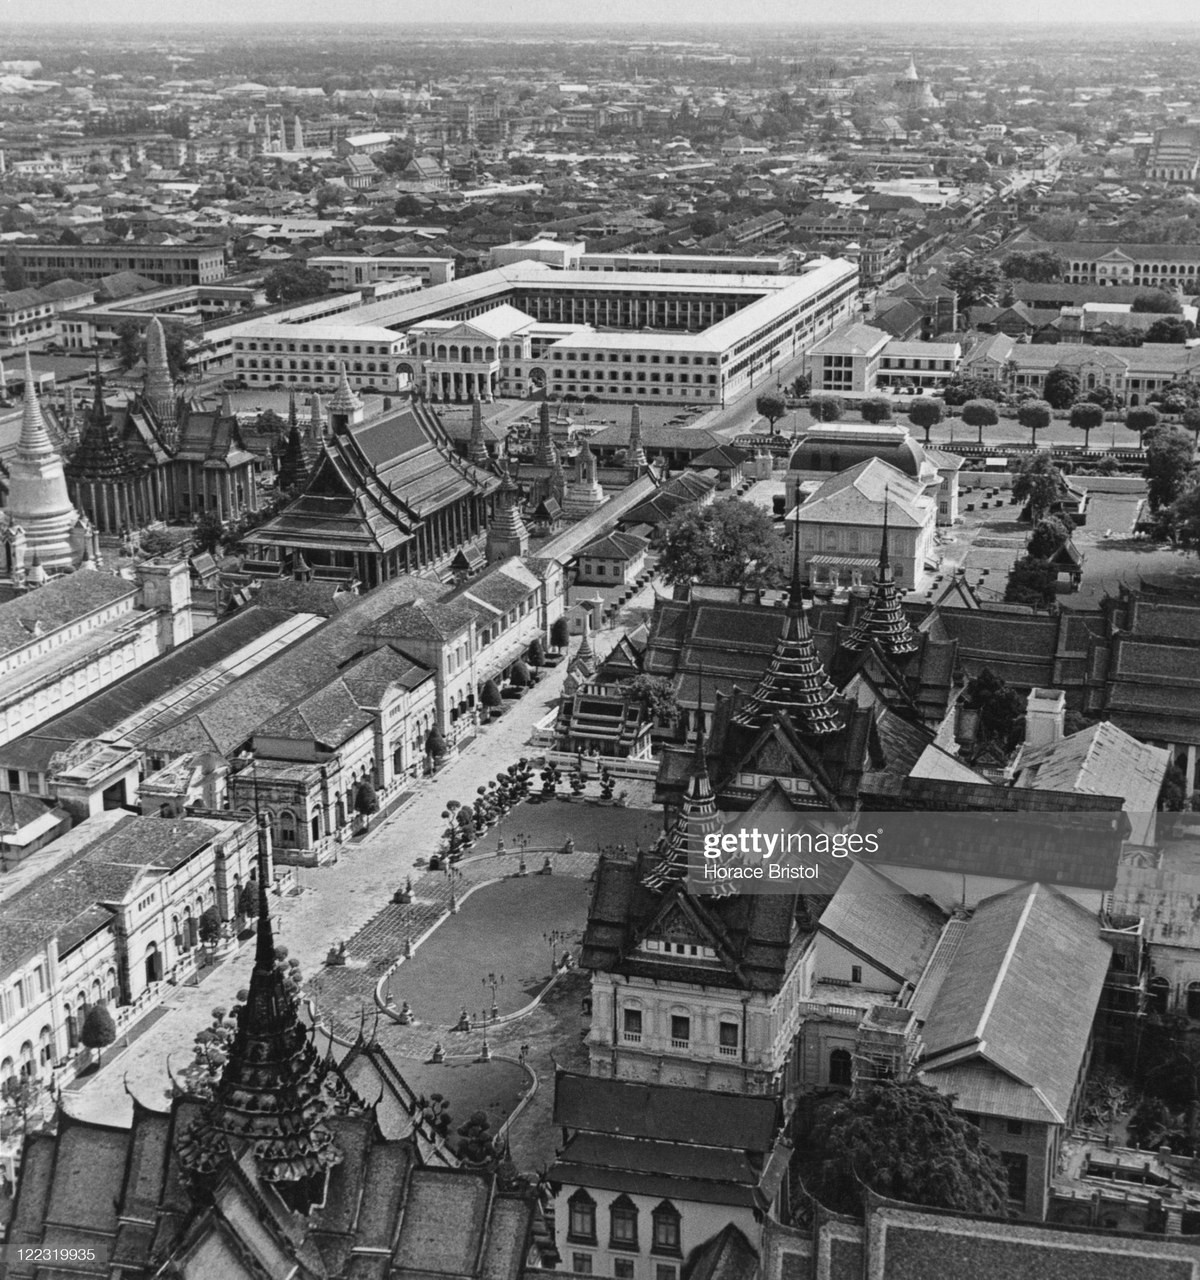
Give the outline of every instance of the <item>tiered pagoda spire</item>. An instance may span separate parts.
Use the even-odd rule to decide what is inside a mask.
[[[636,403],[632,405],[631,414],[629,443],[626,456],[626,465],[641,470],[648,466],[648,462],[643,445],[641,431],[640,406]]]
[[[363,415],[363,401],[353,390],[350,384],[344,362],[339,362],[338,384],[329,405],[329,417],[331,430],[336,433],[362,421]]]
[[[151,413],[165,444],[173,450],[177,440],[177,400],[167,354],[164,328],[158,316],[152,316],[146,331],[146,370],[141,397]]]
[[[692,759],[689,764],[687,786],[680,812],[669,830],[661,857],[643,881],[648,888],[660,891],[673,883],[687,882],[689,871],[705,866],[705,837],[721,832],[721,820],[717,811],[707,764],[705,731],[702,722],[698,723]],[[703,673],[700,674],[698,718],[703,716]]]
[[[557,453],[552,438],[550,408],[549,403],[543,400],[539,406],[539,430],[535,446],[534,463],[539,466],[553,467],[557,460]]]
[[[180,1146],[180,1160],[194,1177],[210,1175],[245,1143],[249,1145],[260,1177],[273,1185],[288,1205],[301,1213],[323,1200],[327,1171],[344,1157],[324,1119],[331,1107],[323,1088],[324,1068],[310,1031],[299,1017],[296,998],[277,959],[269,910],[268,887],[270,875],[265,817],[260,817],[258,866],[259,900],[255,962],[247,999],[238,1017],[238,1028],[212,1104],[190,1128]]]
[[[297,424],[293,423],[289,429],[281,452],[277,476],[278,492],[287,493],[301,488],[308,479],[311,469],[311,461],[306,444]]]
[[[529,534],[520,510],[520,491],[505,469],[497,496],[494,515],[486,535],[486,553],[489,562],[527,554],[529,546]]]
[[[851,651],[859,651],[874,643],[890,657],[904,657],[917,651],[919,646],[911,625],[903,611],[900,595],[890,563],[888,544],[888,494],[885,489],[883,525],[879,561],[875,579],[863,611],[850,633],[843,641],[843,647]]]
[[[324,433],[324,415],[321,397],[319,392],[313,391],[310,403],[310,412],[308,426],[308,444],[319,449],[323,441]]]
[[[777,714],[786,716],[800,733],[815,736],[827,735],[842,729],[843,721],[835,690],[818,656],[801,597],[799,535],[798,523],[793,535],[793,560],[786,622],[768,668],[758,686],[735,716],[735,723],[760,730]]]
[[[472,402],[471,415],[471,427],[468,451],[469,461],[481,468],[488,466],[490,460],[484,436],[482,410],[482,403],[477,396]]]
[[[28,351],[25,358],[25,382],[22,424],[15,454],[8,460],[9,484],[7,511],[9,524],[23,528],[27,553],[35,561],[48,569],[73,565],[75,557],[69,534],[80,518],[69,495],[63,462],[49,435],[38,397]]]

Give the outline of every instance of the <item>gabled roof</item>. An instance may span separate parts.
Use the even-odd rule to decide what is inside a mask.
[[[941,910],[926,899],[917,897],[880,872],[862,862],[855,861],[822,914],[818,926],[819,931],[845,946],[900,983],[915,983],[922,973],[941,935],[946,918]]]
[[[944,1093],[957,1095],[960,1109],[1057,1124],[1069,1123],[1073,1099],[1112,950],[1100,937],[1098,919],[1056,888],[1029,883],[980,903],[959,945],[953,967],[943,981],[924,1028],[923,1078]]]

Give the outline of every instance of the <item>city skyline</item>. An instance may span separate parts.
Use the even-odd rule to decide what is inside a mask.
[[[590,13],[568,11],[556,0],[525,0],[498,6],[479,0],[454,0],[416,18],[398,14],[381,0],[354,0],[331,18],[327,7],[312,0],[259,0],[250,6],[229,0],[211,0],[200,11],[171,13],[168,25],[211,26],[230,23],[251,26],[259,23],[337,27],[369,25],[436,27],[479,24],[485,28],[556,26],[608,28],[625,25],[680,28],[711,27],[727,32],[733,27],[778,26],[799,29],[845,28],[857,23],[877,28],[891,26],[1010,30],[1014,27],[1081,28],[1102,37],[1104,26],[1179,27],[1181,37],[1192,33],[1194,8],[1184,0],[1155,0],[1134,10],[1114,0],[1102,0],[1089,8],[1086,18],[1065,19],[1061,10],[1037,0],[1018,0],[1007,8],[1005,21],[999,23],[991,11],[967,12],[949,0],[922,0],[897,6],[878,0],[856,0],[833,11],[805,12],[780,0],[746,0],[735,18],[714,0],[660,0],[650,8],[630,0],[618,0],[606,7],[606,21],[598,23]],[[161,8],[146,0],[118,0],[99,13],[92,0],[55,0],[39,8],[34,23],[10,1],[3,8],[19,24],[31,26],[148,24],[164,25]]]

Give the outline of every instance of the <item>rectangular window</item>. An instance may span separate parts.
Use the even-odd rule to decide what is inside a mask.
[[[1023,1123],[1019,1120],[1008,1119],[1006,1123],[1007,1132],[1012,1135],[1018,1136],[1023,1133]]]
[[[570,1239],[586,1242],[594,1242],[596,1237],[595,1204],[585,1193],[580,1192],[569,1203],[569,1215],[568,1234]]]
[[[628,1008],[623,1011],[623,1028],[625,1040],[632,1042],[640,1042],[643,1028],[642,1017],[642,1010]]]
[[[659,1212],[654,1215],[653,1222],[653,1250],[660,1252],[679,1253],[680,1247],[679,1216],[673,1212]]]
[[[611,1230],[610,1247],[633,1249],[637,1249],[637,1209],[627,1202],[623,1205],[614,1204],[611,1210]]]
[[[690,1044],[690,1016],[672,1015],[671,1020],[671,1040],[673,1048],[688,1048]]]
[[[593,1272],[593,1260],[591,1254],[574,1253],[572,1256],[572,1269],[576,1274],[583,1275],[591,1275]]]
[[[614,1280],[633,1280],[635,1273],[635,1265],[633,1259],[623,1258],[614,1259],[613,1265],[614,1269],[613,1272]]]
[[[857,984],[862,982],[862,970],[861,966],[855,965],[851,967],[851,982]]]
[[[1008,1196],[1010,1200],[1024,1203],[1026,1196],[1028,1173],[1028,1157],[1024,1154],[1005,1152],[1001,1151],[1000,1156],[1007,1170],[1008,1180]]]
[[[678,1280],[678,1271],[676,1267],[665,1264],[656,1264],[655,1273],[655,1280]]]

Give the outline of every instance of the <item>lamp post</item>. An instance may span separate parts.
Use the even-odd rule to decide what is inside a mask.
[[[520,853],[518,870],[517,874],[523,876],[527,874],[526,853],[527,848],[530,843],[530,836],[525,833],[517,833],[514,837],[514,842],[518,847]]]
[[[550,952],[552,973],[556,966],[556,952],[559,944],[567,941],[571,935],[566,931],[561,929],[554,929],[543,933],[543,939],[547,944]]]
[[[499,1017],[497,998],[498,989],[504,984],[505,980],[503,973],[498,975],[494,972],[490,972],[481,979],[484,988],[491,987],[492,997],[490,1012],[490,1019],[494,1021]],[[485,1024],[487,1020],[485,1016]]]

